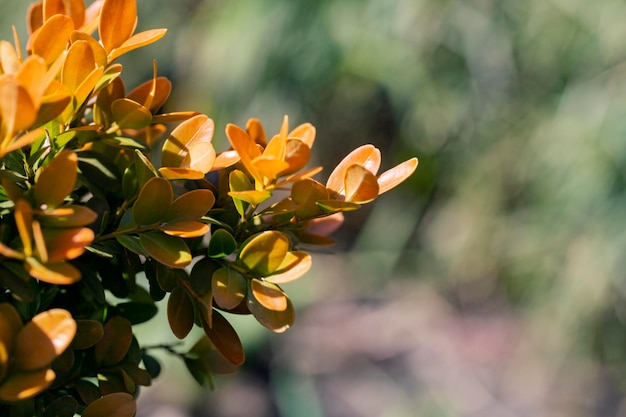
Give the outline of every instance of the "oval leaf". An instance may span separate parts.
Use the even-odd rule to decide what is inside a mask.
[[[122,392],[109,394],[91,403],[82,413],[82,417],[133,417],[136,412],[136,403],[132,395]]]
[[[18,373],[14,373],[4,380],[0,386],[0,401],[11,402],[21,400],[35,396],[49,387],[55,379],[56,375],[51,369],[42,369],[32,372]]]
[[[230,363],[237,366],[242,364],[245,360],[245,354],[240,339],[236,332],[227,320],[217,311],[213,310],[212,315],[212,327],[210,327],[205,319],[202,320],[203,328],[205,332],[215,347],[224,357]]]
[[[108,55],[114,49],[120,46],[132,36],[137,20],[137,11],[136,0],[105,0],[102,6],[98,28],[100,39]]]
[[[75,337],[70,346],[73,350],[79,350],[86,349],[93,346],[101,340],[104,334],[104,327],[100,322],[93,320],[76,320],[77,329]]]
[[[75,152],[68,150],[64,150],[53,159],[40,172],[34,187],[34,195],[38,206],[55,207],[63,203],[64,199],[70,194],[74,187],[77,176],[78,158]]]
[[[131,346],[133,337],[131,322],[120,316],[114,316],[104,325],[104,335],[94,347],[94,357],[97,363],[107,366],[118,364],[124,358]]]
[[[132,210],[134,222],[138,225],[149,225],[162,222],[167,218],[170,207],[172,203],[173,195],[172,185],[166,179],[155,177],[147,181],[143,188],[140,191]]]
[[[174,236],[170,236],[161,232],[149,232],[140,234],[140,244],[148,255],[164,265],[174,268],[183,268],[191,262],[192,256],[186,243],[180,238]]]
[[[61,309],[52,309],[41,313],[35,316],[31,322],[27,323],[18,335],[15,342],[14,357],[15,355],[15,364],[18,369],[29,371],[39,369],[47,366],[67,348],[73,339],[76,332],[76,324],[71,315],[68,311]]]
[[[173,333],[178,339],[183,339],[188,335],[192,328],[194,323],[194,309],[190,299],[186,292],[182,287],[178,286],[172,291],[168,300],[167,309],[168,322]]]
[[[233,253],[237,248],[237,243],[235,239],[229,232],[224,229],[217,229],[211,236],[208,247],[208,255],[213,258],[221,258],[229,255]]]
[[[277,333],[282,333],[292,326],[295,320],[295,312],[292,304],[288,297],[277,286],[254,279],[253,279],[248,293],[247,300],[248,308],[260,324],[269,329]]]
[[[281,232],[275,231],[266,231],[256,235],[248,241],[242,249],[239,255],[239,259],[249,270],[262,276],[269,275],[274,272],[279,268],[290,248],[290,241],[288,236]]]
[[[362,204],[373,201],[379,194],[379,188],[377,180],[374,174],[362,166],[360,165],[352,165],[347,168],[345,176],[345,200],[349,202],[353,202],[358,204]]]
[[[226,310],[233,309],[238,306],[245,297],[247,289],[247,280],[242,274],[230,268],[225,267],[217,270],[213,273],[212,282],[212,289],[214,299],[220,307]]]

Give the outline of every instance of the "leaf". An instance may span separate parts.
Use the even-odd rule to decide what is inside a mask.
[[[379,150],[372,145],[363,145],[350,153],[340,162],[330,175],[325,186],[331,191],[331,198],[335,198],[339,195],[344,195],[346,172],[351,165],[360,165],[367,170],[374,174],[378,171],[381,159]]]
[[[174,268],[183,268],[191,262],[192,258],[190,251],[185,242],[180,238],[168,235],[161,232],[154,231],[140,234],[140,244],[148,255],[164,265]]]
[[[34,35],[32,39],[32,53],[43,58],[47,65],[51,65],[65,50],[71,34],[74,29],[74,23],[70,17],[63,15],[55,15],[46,20],[43,25]]]
[[[220,268],[219,264],[211,259],[206,257],[204,257],[194,264],[190,275],[190,279],[192,290],[202,297],[212,293],[212,277],[215,271]]]
[[[327,200],[329,196],[327,189],[321,184],[314,180],[310,179],[303,179],[294,183],[291,190],[291,197],[293,201],[299,205],[295,213],[297,217],[303,219],[315,217],[320,214],[320,210],[316,203],[321,200]]]
[[[210,232],[210,227],[206,224],[196,221],[178,221],[176,222],[170,222],[166,224],[159,227],[160,230],[167,234],[171,236],[177,236],[183,238],[190,238],[203,236]]]
[[[78,409],[78,402],[70,395],[64,395],[51,402],[46,408],[43,417],[73,417]]]
[[[82,350],[93,346],[100,341],[104,334],[104,327],[100,322],[93,320],[76,320],[76,325],[77,327],[76,334],[70,346],[74,350]]]
[[[208,212],[213,206],[215,202],[215,196],[210,190],[204,189],[196,189],[183,194],[176,199],[172,204],[166,216],[165,220],[170,222],[198,220]]]
[[[165,77],[157,77],[156,79],[150,80],[140,85],[127,94],[127,98],[144,105],[153,113],[154,113],[163,106],[170,94],[172,89],[172,84],[170,80]],[[150,105],[146,104],[150,101]]]
[[[111,111],[112,119],[120,128],[127,129],[140,129],[150,125],[152,118],[152,113],[147,108],[136,102],[126,98],[115,99],[111,104]]]
[[[172,202],[173,196],[172,185],[166,179],[155,177],[147,181],[141,190],[133,207],[132,211],[134,220],[137,225],[150,225],[162,222],[167,218]]]
[[[311,255],[303,251],[292,251],[287,254],[283,262],[275,273],[266,277],[266,281],[276,284],[281,284],[293,281],[299,278],[308,272],[312,265],[312,259]]]
[[[25,88],[10,77],[0,78],[0,118],[5,126],[5,133],[7,137],[12,137],[15,132],[20,130],[27,129],[34,123],[37,117],[37,109],[31,97]]]
[[[121,316],[129,320],[133,326],[135,325],[147,322],[157,314],[158,310],[155,304],[150,300],[152,302],[136,302],[134,301],[117,304],[115,307]]]
[[[131,345],[133,336],[131,322],[120,316],[114,316],[104,325],[104,335],[94,347],[94,358],[97,363],[106,366],[114,365],[120,363],[127,353]]]
[[[224,357],[228,362],[234,365],[241,365],[245,360],[244,350],[238,335],[227,320],[218,312],[214,310],[212,314],[212,327],[210,327],[205,319],[202,320],[203,328],[206,334],[216,348]]]
[[[397,186],[409,177],[416,169],[418,165],[418,158],[412,158],[386,171],[379,176],[377,180],[379,187],[379,194],[382,194]]]
[[[286,294],[273,284],[255,279],[252,279],[247,298],[248,307],[258,322],[267,328],[277,333],[282,333],[292,326],[295,320],[295,312],[292,304]]]
[[[135,415],[137,406],[133,396],[124,392],[118,392],[109,394],[91,403],[90,405],[86,407],[82,414],[82,417],[132,417]]]
[[[262,155],[257,145],[247,133],[239,127],[233,124],[228,124],[226,128],[226,134],[232,146],[238,153],[245,168],[256,181],[262,183],[263,179],[261,175],[252,162],[254,158]]]
[[[80,40],[73,43],[69,49],[66,56],[61,73],[61,81],[70,91],[75,92],[81,83],[86,79],[96,66],[94,54],[92,49],[87,41]]]
[[[56,14],[65,14],[72,18],[73,21],[76,28],[80,28],[85,21],[85,11],[86,9],[83,0],[45,0],[43,3],[43,19],[44,21]]]
[[[209,243],[208,248],[208,255],[213,258],[220,258],[225,257],[233,253],[237,248],[237,243],[235,239],[229,232],[224,229],[219,229],[212,233]]]
[[[74,187],[76,181],[77,175],[78,158],[75,152],[68,150],[64,150],[51,160],[49,164],[42,168],[37,179],[34,189],[34,194],[36,202],[38,206],[55,207],[63,203],[64,199],[70,194]]]
[[[48,250],[48,262],[53,263],[74,259],[84,253],[86,246],[90,244],[94,239],[95,235],[91,229],[82,227],[84,228],[62,229],[47,229],[44,235],[46,247]]]
[[[352,165],[347,168],[345,175],[345,200],[351,202],[362,204],[373,201],[379,195],[379,188],[377,180],[374,174],[362,166],[360,165]]]
[[[216,154],[211,142],[214,131],[214,121],[201,113],[183,122],[173,130],[171,134],[164,143],[162,150],[162,166],[173,168],[186,168],[195,171],[206,173],[210,171],[215,160]]]
[[[51,284],[60,285],[69,285],[77,282],[81,279],[81,274],[79,270],[70,264],[66,262],[51,263],[43,264],[33,257],[27,257],[24,266],[26,270],[32,277]]]
[[[289,138],[295,138],[305,144],[308,148],[312,148],[315,139],[316,133],[316,129],[311,123],[305,123],[298,126],[291,131],[288,135]]]
[[[212,291],[214,299],[220,307],[226,310],[233,309],[238,306],[245,297],[247,290],[247,280],[242,274],[228,267],[224,267],[214,271],[212,278]]]
[[[137,11],[136,0],[105,0],[102,7],[98,29],[101,42],[108,55],[112,50],[120,46],[130,38],[134,31],[137,19]]]
[[[232,193],[238,193],[244,191],[253,190],[254,188],[252,184],[248,178],[246,174],[239,170],[233,170],[229,175],[229,190],[230,188],[229,196]],[[243,199],[238,198],[234,198],[233,202],[238,213],[243,217],[247,208],[246,203],[251,204]]]
[[[290,241],[288,236],[281,232],[271,230],[259,233],[255,235],[245,243],[239,254],[239,259],[249,270],[262,276],[269,275],[274,272],[279,268],[290,248]]]
[[[111,51],[109,57],[110,61],[113,61],[119,57],[131,51],[153,43],[159,40],[166,34],[167,30],[165,29],[153,29],[138,33],[126,40],[123,44]]]
[[[39,369],[47,366],[69,346],[75,335],[77,326],[71,315],[68,311],[61,309],[51,309],[38,314],[32,320],[25,325],[16,338],[14,353],[15,365],[19,370],[31,371]]]
[[[98,219],[98,215],[96,212],[85,206],[79,205],[67,205],[60,208],[48,210],[39,214],[38,219],[42,226],[61,228],[70,228],[86,226],[94,222]]]
[[[0,401],[9,402],[17,401],[33,397],[46,389],[54,382],[56,375],[51,369],[43,369],[31,372],[26,372],[12,373],[8,378],[4,380],[0,386]]]
[[[194,321],[194,308],[186,292],[181,286],[177,286],[170,294],[167,305],[167,313],[168,321],[174,335],[179,339],[184,339],[189,333],[193,327]]]
[[[16,338],[19,332],[23,326],[22,321],[15,307],[8,303],[1,303],[0,306],[0,380],[3,380],[9,370],[9,358],[12,353]]]
[[[333,213],[352,211],[359,209],[361,205],[354,202],[343,201],[337,200],[321,200],[316,203],[323,213],[328,214],[335,214]]]
[[[120,244],[134,253],[140,255],[147,256],[147,252],[144,249],[140,242],[139,237],[135,236],[125,235],[121,235],[116,237],[116,239]]]

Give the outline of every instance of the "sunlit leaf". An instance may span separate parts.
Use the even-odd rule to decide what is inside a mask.
[[[43,19],[46,20],[56,14],[65,14],[72,18],[73,21],[76,28],[80,28],[85,22],[85,11],[86,9],[83,0],[43,0]]]
[[[111,113],[113,121],[121,128],[132,129],[139,129],[148,126],[152,120],[152,116],[151,112],[140,104],[132,100],[125,98],[121,98],[112,102],[111,107]]]
[[[70,285],[80,280],[81,274],[77,268],[66,262],[51,263],[43,264],[34,257],[27,257],[24,265],[27,272],[33,277],[51,284],[62,285]]]
[[[245,297],[247,289],[247,280],[242,274],[230,268],[224,267],[214,271],[212,279],[212,286],[213,296],[218,305],[225,310],[229,310],[238,306]]]
[[[11,138],[15,132],[29,128],[35,121],[37,117],[37,109],[31,97],[26,89],[10,77],[0,78],[0,118],[5,126],[5,133]]]
[[[137,11],[136,0],[105,0],[101,8],[99,27],[99,36],[105,50],[109,54],[114,49],[120,46],[131,37],[134,31],[137,19]]]
[[[68,150],[64,150],[53,159],[40,172],[34,187],[34,195],[38,206],[56,207],[61,204],[74,188],[77,176],[78,157],[75,152]]]
[[[172,82],[165,77],[157,77],[156,80],[150,80],[140,85],[127,94],[127,98],[144,105],[153,113],[154,113],[163,106],[170,94],[172,89]],[[146,105],[148,101],[150,101],[150,105]],[[153,89],[153,83],[154,87],[154,92]]]
[[[296,172],[305,167],[309,160],[311,155],[311,150],[309,146],[299,140],[293,139],[288,139],[286,146],[286,150],[285,161],[288,165],[288,167],[285,171],[284,174]]]
[[[69,312],[62,309],[51,309],[38,314],[32,320],[25,325],[16,338],[14,351],[15,365],[19,370],[31,371],[39,369],[48,365],[68,347],[73,339],[76,332],[76,324]]]
[[[114,316],[104,325],[104,334],[94,347],[94,358],[97,363],[107,366],[118,364],[124,357],[127,353],[131,345],[133,336],[131,322],[120,316]]]
[[[82,413],[82,417],[132,417],[135,415],[137,406],[133,396],[124,392],[115,392],[107,395],[91,403]]]
[[[45,241],[48,252],[48,262],[52,263],[74,259],[81,255],[85,251],[85,247],[91,243],[95,236],[93,231],[88,228],[74,228],[72,229],[47,229],[44,234]]]
[[[379,195],[379,188],[376,176],[361,165],[352,165],[346,169],[345,186],[345,197],[346,201],[362,204],[372,201]]]
[[[184,339],[192,329],[194,322],[194,310],[193,305],[186,292],[181,286],[177,286],[170,294],[167,305],[167,315],[169,324],[172,331],[175,336],[180,339]]]
[[[26,372],[12,373],[8,378],[4,380],[0,386],[0,401],[9,402],[17,401],[33,397],[46,389],[54,382],[56,375],[51,369],[43,369],[30,372]]]
[[[418,161],[417,158],[412,158],[386,171],[379,176],[377,180],[379,185],[379,194],[384,193],[397,186],[409,177],[416,169],[418,165]]]
[[[260,324],[275,332],[280,333],[285,331],[292,326],[295,320],[295,312],[292,304],[286,294],[273,284],[254,279],[251,282],[247,298],[248,308]]]
[[[169,222],[159,227],[160,230],[171,236],[176,236],[184,238],[188,238],[199,237],[209,233],[211,227],[206,224],[196,221],[182,220],[184,221]]]
[[[360,165],[373,174],[376,174],[379,168],[381,159],[379,150],[372,145],[363,145],[350,153],[340,162],[330,175],[327,181],[326,187],[333,193],[330,197],[335,198],[339,195],[344,195],[346,172],[351,165]]]
[[[316,133],[316,129],[311,123],[305,123],[298,126],[291,131],[288,135],[289,138],[295,138],[305,144],[309,149],[312,148],[315,139]]]
[[[89,45],[87,41],[80,40],[73,43],[69,49],[61,72],[61,80],[64,85],[70,89],[70,91],[75,92],[80,84],[85,80],[95,67],[95,59],[92,48]]]
[[[32,53],[42,57],[48,65],[52,64],[65,50],[71,34],[74,29],[74,23],[70,17],[63,15],[55,15],[45,21],[43,25],[34,35],[32,39]]]
[[[321,184],[311,179],[304,179],[294,183],[291,190],[291,196],[293,201],[299,205],[295,213],[298,218],[310,218],[319,215],[320,210],[316,203],[321,200],[327,200],[329,196],[327,189]]]
[[[276,271],[280,266],[290,248],[291,243],[288,236],[280,232],[271,230],[259,233],[246,242],[239,255],[239,260],[251,271],[259,274],[263,276],[268,275]]]
[[[172,185],[166,179],[155,177],[147,181],[141,190],[133,207],[133,219],[137,225],[149,225],[161,222],[167,218],[172,203],[173,195]]]
[[[125,54],[133,50],[146,46],[159,40],[166,34],[167,30],[165,29],[152,29],[135,34],[118,47],[111,51],[109,58],[112,61]]]
[[[192,257],[188,247],[182,239],[174,236],[170,236],[161,232],[152,232],[142,233],[140,236],[140,242],[146,253],[151,257],[167,266],[174,268],[183,268],[191,262]]]
[[[185,168],[206,173],[210,171],[215,160],[216,154],[211,142],[214,131],[214,125],[213,120],[204,115],[200,114],[185,121],[175,128],[164,143],[162,150],[162,167]]]
[[[41,27],[43,24],[43,1],[39,1],[37,2],[31,3],[27,11],[27,23],[28,33],[31,34]]]
[[[98,214],[92,210],[85,206],[79,205],[67,205],[60,208],[47,210],[38,215],[38,219],[43,226],[64,228],[79,227],[88,225],[97,220]]]
[[[248,135],[248,133],[239,127],[233,124],[228,124],[226,128],[226,134],[232,146],[238,153],[245,168],[256,181],[262,182],[263,178],[252,162],[254,158],[261,156],[261,152],[254,140]]]
[[[311,255],[303,251],[293,251],[288,253],[287,254],[284,260],[275,273],[266,277],[266,281],[276,284],[281,284],[293,281],[299,278],[309,271],[312,265],[312,259]]]

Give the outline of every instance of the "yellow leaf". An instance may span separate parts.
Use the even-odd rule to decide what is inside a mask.
[[[284,260],[289,250],[291,243],[287,235],[278,231],[271,230],[256,234],[245,243],[239,254],[240,261],[251,271],[259,274],[263,276],[269,275],[277,270]]]
[[[266,135],[262,125],[259,120],[255,118],[248,119],[246,126],[246,130],[248,134],[254,142],[264,147],[267,143]]]
[[[21,63],[18,55],[13,45],[9,41],[0,40],[0,73],[11,74],[17,73],[22,64]]]
[[[120,46],[131,37],[135,29],[137,18],[137,11],[136,0],[104,0],[100,14],[99,31],[99,36],[106,52],[110,54],[112,50]]]
[[[247,290],[247,282],[245,276],[230,268],[224,267],[215,271],[212,276],[212,291],[214,299],[222,309],[229,310],[236,308],[245,297]]]
[[[70,91],[75,92],[79,85],[83,82],[96,66],[93,50],[87,41],[80,40],[73,43],[69,49],[64,63],[62,68],[61,77],[61,81]]]
[[[139,129],[148,126],[152,120],[152,115],[150,111],[140,104],[132,100],[125,98],[121,98],[113,101],[111,104],[111,114],[114,122],[121,128]]]

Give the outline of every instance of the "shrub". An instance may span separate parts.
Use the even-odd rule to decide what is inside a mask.
[[[377,176],[381,160],[379,149],[367,144],[353,151],[333,170],[324,185],[313,178],[322,168],[307,168],[316,130],[309,122],[290,129],[286,115],[279,132],[269,138],[259,120],[250,119],[244,129],[230,123],[224,130],[233,148],[217,154],[213,146],[214,123],[208,116],[189,111],[160,113],[173,87],[168,79],[158,76],[155,62],[153,78],[128,92],[121,77],[122,66],[116,61],[120,56],[164,37],[165,28],[134,33],[137,19],[135,0],[103,0],[86,7],[81,0],[47,0],[31,5],[27,18],[29,35],[24,54],[16,30],[14,43],[0,40],[0,288],[0,414],[16,416],[133,416],[138,386],[147,386],[160,373],[160,365],[133,335],[133,325],[151,320],[157,312],[156,303],[167,297],[167,317],[174,336],[184,340],[195,325],[204,329],[204,336],[187,352],[164,346],[182,359],[194,378],[202,384],[210,383],[211,373],[234,370],[245,361],[241,341],[223,313],[252,314],[260,324],[275,332],[283,332],[294,323],[294,307],[281,286],[307,273],[313,259],[300,246],[331,244],[328,235],[342,223],[343,213],[354,210],[404,181],[418,166],[415,157]]]

